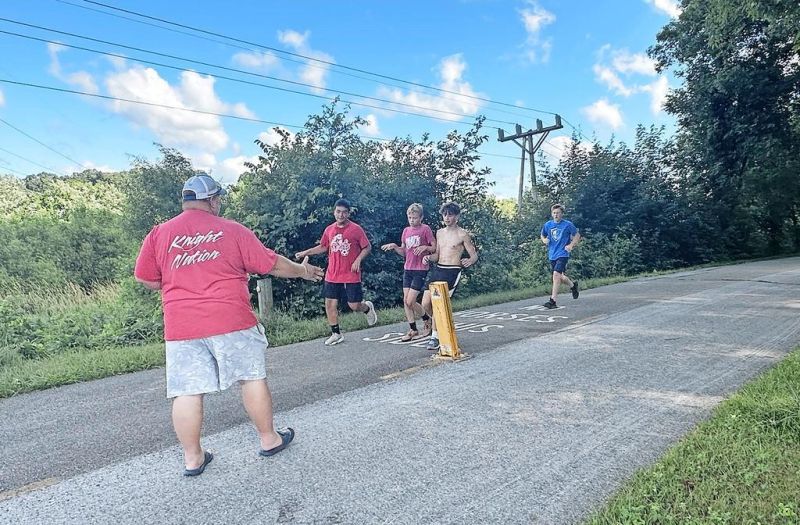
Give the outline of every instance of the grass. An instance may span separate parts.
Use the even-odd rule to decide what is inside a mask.
[[[605,508],[592,515],[586,523],[591,525],[620,524],[696,525],[703,524],[754,524],[797,525],[800,521],[800,347],[780,363],[746,386],[728,400],[719,405],[711,418],[674,446],[654,465],[638,472],[613,498]]]
[[[163,343],[138,346],[72,350],[39,359],[6,359],[0,371],[0,398],[63,385],[164,366],[164,352]],[[312,319],[297,319],[287,313],[276,310],[272,312],[267,324],[267,335],[271,346],[281,346],[328,336],[329,328],[324,317]],[[545,295],[549,294],[549,284],[535,287],[495,292],[453,301],[453,308],[458,311]],[[76,292],[47,301],[52,309],[58,310],[67,309],[84,301],[84,297]],[[347,314],[340,317],[340,325],[345,332],[361,329],[366,326],[363,315]],[[402,307],[380,310],[379,326],[405,321]],[[616,277],[581,281],[583,289],[606,285],[631,279],[631,277]]]
[[[46,359],[26,360],[3,367],[0,371],[0,398],[9,397],[16,394],[105,377],[163,366],[164,362],[164,343],[157,343],[142,346],[110,348],[91,350],[75,350],[55,355]]]

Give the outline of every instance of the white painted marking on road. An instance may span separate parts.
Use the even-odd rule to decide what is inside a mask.
[[[0,501],[17,497],[21,495],[39,490],[55,484],[61,481],[57,478],[51,477],[28,484],[11,490],[0,492]]]

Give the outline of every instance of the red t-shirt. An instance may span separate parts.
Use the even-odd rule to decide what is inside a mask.
[[[164,314],[165,339],[169,341],[202,338],[246,329],[256,325],[257,319],[251,308],[248,287],[248,274],[265,274],[272,271],[278,256],[261,243],[253,232],[236,222],[221,218],[202,210],[186,210],[174,218],[157,226],[146,236],[136,261],[134,273],[137,278],[147,281],[160,282]]]
[[[328,226],[324,231],[320,240],[320,244],[328,249],[329,257],[325,280],[334,283],[356,283],[361,282],[361,273],[352,271],[351,266],[362,250],[371,245],[363,229],[357,223],[349,222],[343,228],[334,223]]]
[[[403,231],[401,238],[403,246],[405,249],[405,259],[404,270],[428,270],[430,267],[422,262],[423,257],[428,254],[418,255],[414,254],[414,249],[419,246],[430,246],[434,239],[434,235],[430,227],[424,223],[416,227],[407,226]]]

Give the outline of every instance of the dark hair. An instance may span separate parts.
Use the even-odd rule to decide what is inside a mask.
[[[460,207],[457,203],[450,201],[450,202],[443,203],[438,212],[442,215],[460,215],[460,211],[461,211]]]
[[[563,205],[558,203],[551,206],[551,211],[556,209],[560,209],[563,213],[565,210],[565,209]]]
[[[339,198],[336,202],[335,201],[334,208],[339,207],[343,207],[347,209],[349,212],[351,209],[351,205],[349,201],[343,198]]]

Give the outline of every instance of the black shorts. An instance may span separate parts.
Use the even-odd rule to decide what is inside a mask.
[[[565,272],[569,258],[567,257],[562,257],[555,260],[550,260],[552,272],[557,272],[562,274]]]
[[[357,303],[363,301],[363,294],[362,283],[334,283],[325,281],[323,287],[323,294],[326,299],[333,299],[340,300],[344,298],[349,303]]]
[[[451,297],[460,280],[462,268],[461,266],[440,265],[436,264],[430,272],[427,283],[428,288],[432,282],[443,281],[448,283],[449,294]]]
[[[403,277],[403,288],[409,288],[419,292],[423,290],[425,285],[425,281],[428,271],[426,270],[404,270]]]

